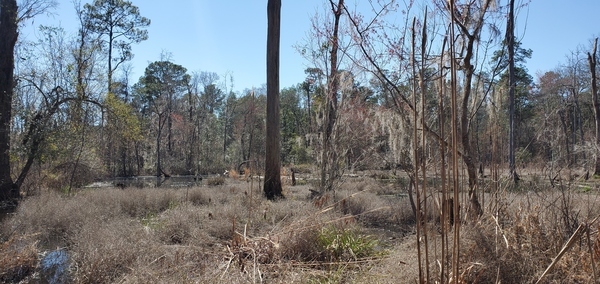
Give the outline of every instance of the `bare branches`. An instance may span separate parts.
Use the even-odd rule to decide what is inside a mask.
[[[361,51],[361,55],[365,58],[371,68],[367,68],[365,69],[383,83],[383,87],[392,95],[395,109],[401,113],[407,110],[412,114],[417,113],[418,111],[415,105],[410,101],[406,92],[402,89],[401,85],[390,77],[390,75],[375,58],[376,55],[367,46],[369,43],[366,33],[367,33],[367,29],[360,26],[360,24],[355,17],[348,17],[356,34],[355,38],[356,46]],[[422,127],[425,132],[439,142],[449,147],[450,144],[441,136],[426,123],[424,123]],[[352,15],[346,5],[343,7],[348,15]],[[382,11],[377,11],[375,15],[379,16],[385,13]],[[422,40],[423,44],[428,40],[425,36]],[[390,5],[384,5],[382,9],[386,9]],[[462,156],[462,151],[459,150],[459,155]],[[377,20],[374,19],[369,22],[372,23]],[[422,61],[426,55],[422,55]],[[424,31],[427,26],[423,26]],[[403,119],[408,119],[405,115]],[[423,52],[426,50],[424,47]]]
[[[600,153],[598,153],[600,144],[600,102],[598,96],[598,89],[596,69],[597,61],[597,46],[598,38],[595,38],[592,53],[588,53],[588,61],[590,70],[591,80],[591,84],[592,100],[594,108],[595,120],[595,135],[596,157],[594,175],[600,175]]]
[[[39,15],[44,14],[50,14],[52,9],[56,8],[58,6],[58,2],[55,0],[21,0],[18,4],[18,11],[17,22],[21,23],[26,20],[31,19]]]

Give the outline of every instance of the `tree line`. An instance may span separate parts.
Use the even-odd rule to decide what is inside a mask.
[[[514,152],[516,173],[527,167],[537,167],[551,180],[566,169],[595,170],[598,145],[597,126],[596,53],[590,44],[575,51],[562,66],[533,77],[524,65],[534,52],[516,41],[512,44],[514,67],[512,81],[508,71],[510,38],[502,33],[509,10],[509,4],[491,0],[457,1],[453,12],[446,1],[429,1],[420,6],[384,0],[371,6],[372,11],[354,10],[342,0],[328,0],[313,18],[308,38],[298,46],[299,53],[307,59],[306,77],[279,91],[281,165],[318,164],[321,190],[332,190],[346,171],[373,169],[407,173],[415,183],[428,169],[415,166],[423,161],[431,164],[447,163],[453,147],[465,168],[473,206],[477,206],[477,181],[495,165],[508,166],[510,124],[514,126]],[[0,102],[0,192],[7,196],[42,183],[66,190],[106,177],[149,175],[163,176],[219,173],[249,161],[263,168],[267,136],[267,86],[236,92],[231,89],[231,75],[204,71],[189,71],[187,67],[174,62],[167,52],[148,65],[140,78],[131,78],[132,45],[148,39],[150,22],[131,1],[119,0],[96,0],[87,4],[76,2],[74,8],[79,20],[78,31],[72,36],[60,27],[41,26],[39,40],[17,42],[19,26],[25,25],[24,21],[55,6],[53,1],[23,1],[19,7],[15,0],[1,0],[0,33],[3,39],[0,53],[2,98]],[[514,81],[514,122],[510,123],[509,84]],[[450,65],[456,65],[454,76]]]

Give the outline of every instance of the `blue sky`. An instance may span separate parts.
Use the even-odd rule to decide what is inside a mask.
[[[266,82],[265,59],[266,33],[267,20],[266,15],[266,0],[174,0],[170,1],[148,0],[133,0],[134,5],[138,6],[142,15],[151,19],[152,23],[148,29],[149,40],[133,46],[134,58],[132,62],[133,67],[132,82],[137,82],[144,69],[149,63],[160,59],[161,52],[165,51],[172,54],[172,61],[185,67],[190,71],[210,71],[222,75],[228,72],[234,76],[234,90],[240,91],[247,88],[259,87]],[[553,69],[566,60],[566,56],[581,46],[588,47],[590,40],[600,34],[599,0],[532,0],[529,6],[519,11],[519,18],[517,22],[517,35],[522,41],[522,47],[533,49],[533,57],[527,64],[530,74]],[[311,26],[310,19],[316,11],[321,11],[326,0],[282,0],[281,55],[281,88],[288,87],[303,81],[305,77],[304,70],[309,63],[297,52],[294,45],[303,43]],[[69,33],[75,33],[77,28],[73,6],[70,0],[59,0],[60,6],[55,12],[55,16],[48,19],[39,18],[32,22],[34,26],[41,23],[47,24],[60,25]],[[31,40],[35,36],[31,21],[21,35]]]
[[[522,47],[532,49],[534,54],[527,64],[530,74],[534,76],[541,71],[549,71],[567,62],[567,56],[581,48],[586,52],[591,51],[591,42],[593,38],[600,36],[600,0],[532,0],[528,7],[520,11],[519,20],[517,24],[519,36],[522,40]]]
[[[230,73],[234,79],[234,90],[239,91],[261,86],[266,83],[266,33],[267,29],[266,0],[174,0],[170,1],[150,0],[132,0],[133,4],[140,8],[140,13],[153,21],[148,29],[149,40],[133,45],[134,58],[131,62],[134,68],[131,82],[136,82],[143,73],[146,66],[151,62],[159,60],[163,51],[171,53],[173,62],[186,67],[189,72],[198,71],[206,71],[218,73],[223,78],[224,73]],[[304,81],[305,75],[306,63],[293,46],[302,42],[310,28],[310,18],[318,8],[322,7],[323,0],[283,0],[281,28],[281,64],[280,84],[282,88],[291,86]],[[53,17],[48,18],[41,16],[34,20],[33,26],[41,24],[61,25],[68,33],[76,33],[77,23],[73,6],[70,0],[59,0],[60,4]],[[26,29],[20,35],[33,40],[37,34],[31,29],[32,23],[28,21]]]

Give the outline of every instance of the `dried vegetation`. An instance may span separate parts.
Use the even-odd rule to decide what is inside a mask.
[[[69,278],[78,283],[360,283],[409,283],[419,278],[416,260],[415,220],[400,183],[386,184],[367,178],[344,183],[337,190],[310,200],[308,186],[288,186],[284,189],[287,199],[270,203],[261,196],[259,184],[228,178],[223,185],[176,189],[103,189],[83,190],[70,197],[48,191],[25,199],[15,214],[1,224],[0,282],[36,281],[42,278],[40,260],[47,252],[61,248],[69,253]],[[589,283],[594,280],[595,267],[600,259],[600,239],[594,218],[600,215],[596,191],[581,192],[565,188],[559,190],[528,192],[502,192],[487,195],[486,213],[476,221],[461,221],[461,262],[459,279],[461,283],[534,283],[544,274],[542,283]],[[431,253],[441,246],[435,206],[431,206],[429,233]],[[433,252],[430,256],[431,282],[438,280],[439,262]],[[563,249],[574,234],[576,238],[568,248]],[[554,261],[552,269],[543,273]]]

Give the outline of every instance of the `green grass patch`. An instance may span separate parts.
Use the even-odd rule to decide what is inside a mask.
[[[322,229],[317,238],[317,242],[323,254],[322,259],[326,261],[342,262],[347,261],[355,261],[361,259],[382,256],[382,252],[377,250],[378,245],[378,241],[374,238],[370,236],[362,234],[355,229],[330,227],[327,227]]]
[[[157,214],[155,213],[149,213],[144,217],[140,220],[140,221],[143,226],[148,227],[152,229],[156,229],[160,227],[160,221]]]

